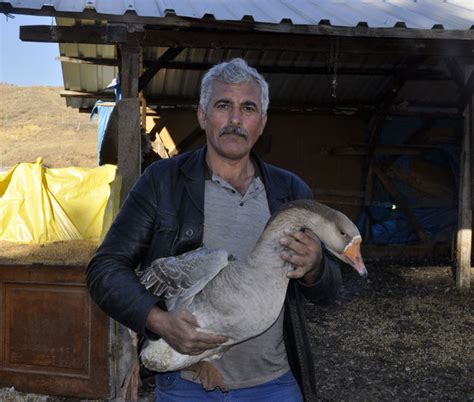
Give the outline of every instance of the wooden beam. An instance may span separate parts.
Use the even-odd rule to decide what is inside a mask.
[[[464,110],[469,103],[470,103],[472,96],[474,92],[474,72],[471,72],[471,73],[464,87],[463,88],[458,102],[461,110]]]
[[[364,203],[363,200],[349,197],[345,198],[340,196],[334,196],[322,194],[320,195],[316,195],[316,200],[322,203],[327,204],[349,205],[352,206],[362,207]],[[364,241],[366,240],[364,237]]]
[[[472,93],[470,98],[470,102],[466,106],[464,112],[464,125],[466,131],[466,125],[469,132],[470,144],[470,154],[471,158],[470,163],[470,175],[471,181],[470,179],[471,199],[471,211],[474,211],[474,164],[472,159],[474,154],[474,93]]]
[[[146,132],[147,134],[147,110],[148,104],[147,106],[147,101],[144,95],[144,92],[139,89],[140,107],[140,121],[141,133],[145,134]],[[144,54],[143,49],[140,49],[139,60],[139,68],[138,73],[140,77],[143,74],[144,68],[143,62],[144,58]]]
[[[308,34],[313,26],[309,26],[306,32],[297,34],[279,31],[271,32],[255,30],[243,32],[234,32],[228,23],[222,25],[222,31],[189,31],[148,29],[144,32],[129,33],[125,25],[87,26],[20,26],[20,38],[25,41],[42,42],[111,44],[126,43],[133,36],[142,46],[225,49],[274,50],[303,51],[312,52],[319,51],[330,52],[334,33],[338,32],[341,37],[339,48],[339,53],[358,54],[388,54],[429,55],[448,57],[456,57],[468,60],[472,56],[474,32],[462,31],[465,40],[453,40],[437,41],[429,40],[422,36],[414,38],[409,35],[413,30],[403,29],[407,35],[396,39],[381,35],[369,35],[375,30],[364,30],[365,34],[360,35],[360,30],[340,30],[334,27],[321,27],[312,33]],[[387,33],[389,30],[381,31]]]
[[[363,206],[364,202],[363,201],[364,195],[364,191],[348,190],[344,189],[322,188],[317,187],[314,191],[316,200],[324,203],[333,204],[346,205],[359,206]]]
[[[342,189],[326,188],[319,188],[319,187],[315,190],[315,194],[319,196],[336,196],[354,198],[363,199],[365,194],[363,191],[351,190]]]
[[[376,114],[378,113],[375,106],[368,105],[362,106],[348,105],[344,105],[336,107],[326,107],[313,105],[309,107],[302,107],[298,106],[292,107],[285,106],[279,107],[269,107],[268,113],[288,113],[302,115],[306,115],[349,114],[355,115],[360,114],[365,114],[369,111]],[[406,110],[391,110],[388,115],[401,117],[406,116],[416,117],[422,119],[462,119],[462,113],[452,111],[451,109],[445,111],[441,110],[432,111],[430,108],[426,107],[427,108],[415,110],[410,109]],[[163,105],[153,104],[153,109],[157,114],[163,110],[186,111],[196,112],[197,108],[197,101],[189,103],[177,102],[177,104],[172,104],[166,103]],[[81,113],[91,114],[92,107],[81,107],[77,110]],[[96,96],[82,96],[84,97],[97,98]],[[151,115],[148,107],[147,115]],[[63,97],[68,97],[68,94],[63,94]],[[87,95],[90,93],[80,93]]]
[[[439,147],[432,145],[407,145],[403,144],[401,145],[380,145],[374,150],[374,155],[419,155],[428,150],[435,149]],[[330,153],[334,155],[367,155],[369,151],[367,145],[353,145],[355,146],[343,147],[338,147],[330,149]]]
[[[474,91],[474,73],[472,72],[467,80],[464,79],[464,75],[463,70],[459,63],[457,59],[451,58],[445,58],[444,60],[450,74],[451,78],[455,83],[461,93],[459,97],[458,102],[459,108],[461,112],[465,110],[466,106],[470,101],[471,96]]]
[[[227,31],[217,32],[167,31],[150,29],[146,31],[146,35],[143,40],[143,44],[147,46],[223,49],[276,50],[303,51],[313,52],[318,51],[330,52],[333,38],[329,35],[319,34],[312,35],[304,34],[297,35],[278,32],[269,33],[256,31],[248,32],[237,32]],[[362,37],[355,35],[342,36],[339,46],[339,53],[362,54],[388,54],[429,55],[463,57],[467,59],[471,57],[474,46],[472,42],[456,42],[442,43],[442,41],[428,41],[424,39],[411,40],[405,39],[391,39],[379,37]],[[474,32],[470,35],[474,38]]]
[[[140,122],[140,102],[139,98],[123,98],[116,105],[118,116],[118,171],[122,178],[121,205],[141,173],[141,145]]]
[[[97,92],[86,92],[67,90],[62,90],[60,91],[60,95],[61,97],[80,98],[84,98],[108,100],[115,100],[115,94],[112,92],[107,92],[103,91]]]
[[[444,61],[452,79],[458,88],[459,89],[465,88],[464,87],[464,80],[462,68],[460,66],[457,60],[453,58],[444,58]]]
[[[40,25],[36,26],[20,26],[20,37],[21,41],[38,42],[77,43],[94,44],[111,44],[126,43],[128,35],[127,27],[122,25],[111,25],[103,26],[91,25],[83,26],[79,25],[75,26],[44,26]]]
[[[368,152],[368,164],[372,163],[374,153],[379,141],[380,133],[390,109],[398,93],[405,83],[404,74],[405,73],[416,68],[417,63],[420,59],[420,57],[412,58],[406,69],[398,72],[394,77],[393,81],[385,91],[377,103],[381,106],[379,108],[381,113],[373,116],[368,125],[369,129]]]
[[[120,86],[122,98],[137,98],[139,91],[139,80],[141,47],[137,43],[129,42],[119,45],[120,55],[120,64],[119,68]]]
[[[374,166],[373,170],[376,175],[383,185],[387,190],[392,198],[395,205],[400,208],[405,215],[421,241],[425,242],[429,242],[429,237],[426,233],[423,228],[419,223],[410,207],[403,199],[395,188],[391,183],[389,179],[385,174],[378,166]]]
[[[335,73],[330,71],[327,66],[285,66],[254,64],[251,65],[263,74],[287,74],[324,75],[331,76]],[[404,69],[399,67],[394,68],[378,67],[367,67],[363,66],[357,67],[347,67],[341,66],[337,68],[337,75],[344,75],[380,76],[394,75],[399,72],[403,73]],[[405,78],[409,79],[445,80],[452,79],[444,71],[434,68],[429,69],[421,69],[413,72]],[[188,62],[170,62],[166,67],[167,69],[201,71],[207,71],[216,64],[210,63]],[[149,64],[149,60],[144,63]]]
[[[471,154],[470,143],[472,139],[469,127],[469,124],[465,124],[465,131],[461,161],[461,171],[460,190],[458,214],[458,226],[456,248],[456,287],[461,290],[468,289],[470,285],[471,257],[472,251],[472,221],[471,196],[471,171],[470,173]]]
[[[472,212],[473,204],[472,200],[473,178],[472,153],[474,146],[474,94],[471,94],[470,101],[464,111],[464,134],[462,144],[460,182],[458,216],[458,224],[455,267],[456,269],[456,287],[462,291],[470,289],[472,247]],[[471,75],[474,70],[474,66],[468,68]]]
[[[427,131],[431,129],[434,123],[434,119],[429,120],[424,120],[421,127],[413,131],[405,140],[404,146],[408,147],[412,144],[421,142],[422,138],[423,138]],[[398,159],[397,155],[392,157],[385,160],[380,164],[381,168],[385,171],[391,167]],[[427,147],[432,148],[437,148],[435,146]]]
[[[356,115],[361,113],[365,114],[369,113],[376,114],[381,114],[376,105],[348,104],[350,103],[343,104],[339,103],[336,107],[331,103],[330,105],[325,103],[319,104],[302,104],[288,105],[288,102],[282,103],[274,102],[269,105],[268,113],[286,113],[307,115],[328,114],[333,114]],[[462,118],[462,114],[455,108],[439,109],[430,107],[429,105],[418,105],[415,107],[408,107],[403,109],[395,107],[388,112],[384,113],[385,116],[409,116],[416,117],[421,119],[425,118],[456,119]],[[149,103],[152,104],[154,109],[158,111],[172,108],[178,110],[196,111],[198,106],[198,99],[152,99],[148,98]]]
[[[161,68],[166,68],[167,64],[179,55],[184,49],[179,47],[177,48],[170,48],[165,51],[153,65],[146,69],[144,73],[140,76],[139,81],[139,91],[145,88],[145,87],[149,82],[156,74]]]
[[[314,75],[331,76],[335,73],[328,71],[327,67],[318,66],[314,67],[288,66],[275,66],[252,64],[260,73],[265,74]],[[339,67],[337,71],[337,75],[376,76],[390,76],[396,74],[402,69],[398,68],[368,67],[361,66],[356,68],[346,67]],[[405,75],[406,80],[440,81],[451,80],[451,76],[448,76],[444,71],[437,69],[422,69]],[[113,66],[118,66],[118,61],[115,59],[84,57],[73,57],[59,56],[56,60],[66,63],[94,65]],[[177,62],[172,61],[163,66],[168,70],[207,71],[216,64],[210,63]],[[157,60],[143,60],[144,67],[151,67]]]
[[[189,147],[193,145],[198,139],[204,135],[204,132],[200,126],[198,125],[193,129],[191,133],[184,138],[181,142],[176,145],[176,149],[172,152],[172,156],[176,155],[176,154],[185,150]]]
[[[321,114],[349,114],[370,113],[375,115],[392,116],[410,116],[433,119],[440,118],[459,119],[463,117],[456,107],[444,108],[434,108],[429,105],[418,105],[404,109],[394,108],[388,111],[383,112],[378,109],[378,105],[346,104],[339,103],[335,108],[333,103],[329,104],[322,103],[318,104],[313,103],[288,105],[288,102],[280,103],[276,101],[269,105],[269,113],[285,113],[310,115]],[[198,106],[198,99],[188,98],[155,98],[147,96],[147,105],[152,105],[156,111],[167,109],[196,111]],[[115,100],[115,95],[111,92],[86,92],[66,90],[60,91],[60,97],[85,98],[111,100]],[[81,110],[86,113],[90,112],[91,108],[85,108]]]
[[[98,57],[97,58],[89,57],[73,57],[62,56],[54,58],[62,63],[82,64],[93,65],[112,66],[116,67],[119,64],[117,59],[102,58]]]

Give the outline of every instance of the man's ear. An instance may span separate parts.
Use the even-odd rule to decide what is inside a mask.
[[[198,106],[197,115],[198,121],[202,129],[205,130],[206,122],[206,114],[201,105]]]

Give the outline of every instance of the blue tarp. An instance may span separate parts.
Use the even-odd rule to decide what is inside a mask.
[[[108,122],[111,114],[114,108],[115,104],[110,102],[104,102],[99,100],[95,104],[91,112],[90,117],[91,121],[92,121],[95,113],[97,112],[98,116],[98,149],[97,154],[99,155],[106,128],[107,128]]]
[[[370,229],[369,244],[402,244],[419,242],[419,238],[407,220],[403,212],[399,209],[392,209],[392,206],[382,207],[376,207],[372,206],[362,212],[357,225],[362,233],[368,213],[372,223]],[[414,208],[412,211],[423,229],[433,242],[450,242],[453,231],[457,224],[457,210],[453,208]]]
[[[433,128],[450,129],[454,135],[430,139],[430,144],[433,148],[424,150],[421,158],[424,163],[450,173],[452,180],[450,184],[452,192],[452,201],[447,205],[436,205],[437,201],[436,195],[427,193],[408,182],[391,177],[390,182],[413,212],[423,229],[434,242],[451,242],[452,232],[457,228],[457,193],[459,185],[460,159],[460,142],[462,130],[462,121],[444,120],[439,120],[433,123]],[[418,237],[408,221],[405,215],[380,182],[376,180],[374,184],[371,206],[363,208],[358,220],[358,228],[365,237],[365,220],[370,217],[370,231],[367,243],[372,244],[406,244],[420,241]],[[395,118],[386,122],[381,132],[380,143],[395,145],[404,143],[414,131],[422,128],[422,120],[414,118]],[[392,168],[402,172],[410,172],[413,167],[413,156],[402,155],[393,163]],[[376,156],[376,164],[381,163],[392,156]]]

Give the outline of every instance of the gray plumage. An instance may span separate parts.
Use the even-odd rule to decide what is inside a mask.
[[[161,297],[165,298],[168,310],[173,310],[177,307],[184,308],[192,299],[199,292],[218,274],[220,270],[227,266],[230,259],[228,252],[221,249],[210,249],[202,247],[175,257],[161,258],[154,261],[149,268],[138,274],[141,281],[150,292]]]
[[[189,366],[202,360],[211,360],[218,357],[228,348],[262,333],[274,323],[282,309],[289,280],[285,274],[293,268],[281,258],[280,254],[284,248],[278,241],[284,236],[284,229],[300,230],[308,229],[315,233],[334,255],[355,267],[362,276],[366,274],[365,267],[359,255],[348,257],[344,254],[355,245],[359,251],[360,235],[356,226],[343,214],[324,205],[311,200],[301,200],[288,203],[272,216],[250,256],[244,261],[234,260],[223,250],[200,248],[177,257],[162,258],[154,261],[150,267],[140,274],[141,282],[152,292],[165,298],[169,310],[178,309],[187,309],[195,316],[202,331],[227,336],[228,340],[225,344],[196,356],[182,355],[172,349],[163,339],[148,342],[141,354],[142,361],[147,368],[160,372],[178,370]]]

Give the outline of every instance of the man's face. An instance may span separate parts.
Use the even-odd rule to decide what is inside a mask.
[[[260,95],[260,89],[257,83],[253,81],[236,84],[226,84],[215,80],[213,87],[213,92],[206,111],[199,107],[198,112],[198,119],[201,127],[206,133],[209,154],[229,159],[237,160],[247,156],[263,131],[267,118],[266,114],[263,116]]]

